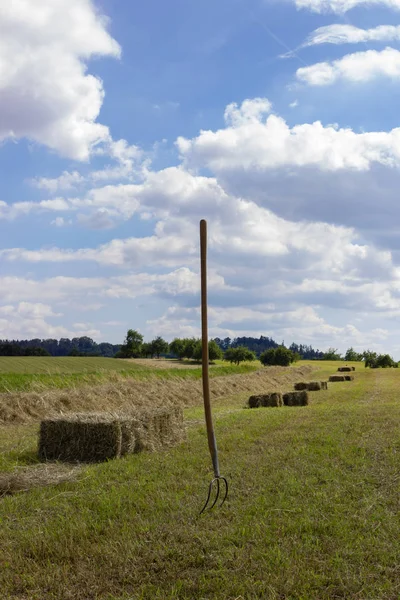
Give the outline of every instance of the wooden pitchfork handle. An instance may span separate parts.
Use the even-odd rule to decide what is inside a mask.
[[[207,508],[211,497],[213,484],[216,483],[217,490],[215,499],[210,508],[213,508],[217,502],[220,494],[220,482],[225,483],[225,494],[223,499],[221,505],[225,502],[228,494],[228,484],[226,479],[221,476],[219,467],[218,452],[213,424],[210,397],[209,374],[208,322],[207,282],[207,222],[201,219],[200,226],[200,243],[201,265],[201,308],[202,330],[202,376],[203,392],[205,416],[209,449],[212,460],[214,474],[214,478],[209,487],[209,491],[207,500],[200,514]]]

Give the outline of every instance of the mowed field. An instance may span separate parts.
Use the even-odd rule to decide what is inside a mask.
[[[330,599],[393,600],[400,598],[400,398],[400,369],[369,370],[358,364],[354,382],[330,384],[328,391],[312,392],[309,407],[244,410],[248,392],[214,399],[216,433],[219,445],[221,469],[230,482],[230,496],[225,506],[201,517],[197,515],[204,501],[211,474],[201,403],[185,410],[189,438],[183,445],[159,454],[140,454],[99,465],[83,466],[75,481],[0,497],[0,594],[3,599],[34,600],[223,599],[326,600]],[[35,467],[37,423],[0,426],[0,466],[3,471]],[[322,379],[335,372],[338,363],[315,363],[308,379]]]
[[[179,368],[179,376],[183,378],[199,379],[201,375],[201,365],[188,361],[184,361],[157,359],[117,359],[98,357],[0,357],[0,393],[14,391],[25,391],[58,388],[59,389],[84,385],[94,385],[120,377],[142,379],[157,377],[162,378],[175,377],[174,371]],[[262,366],[248,363],[236,366],[218,360],[216,365],[211,366],[210,373],[211,377],[251,372]]]

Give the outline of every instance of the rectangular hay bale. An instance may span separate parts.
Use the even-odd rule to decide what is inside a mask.
[[[321,382],[315,381],[311,381],[313,382],[309,382],[307,386],[308,391],[319,391],[322,389]]]
[[[353,368],[351,367],[346,366],[344,367],[340,367],[337,369],[339,373],[340,372],[349,372],[353,370]]]
[[[307,406],[309,403],[309,396],[307,391],[297,391],[295,392],[290,392],[283,395],[283,401],[285,406]]]
[[[58,460],[68,462],[100,462],[119,457],[121,453],[122,436],[121,427],[116,417],[108,414],[77,414],[51,419],[42,420],[40,427],[38,450],[39,458],[43,460]]]
[[[301,391],[309,389],[308,388],[308,383],[304,382],[299,382],[294,385],[294,389],[297,391]]]
[[[326,381],[322,381],[321,384],[321,389],[323,390],[327,390],[328,388],[328,382]]]
[[[341,375],[333,375],[329,377],[329,382],[340,382],[345,381],[345,376]]]
[[[345,376],[345,381],[352,381],[354,380],[354,376],[348,375]]]
[[[249,398],[248,403],[250,408],[269,407],[278,407],[283,406],[283,401],[282,394],[275,392],[276,393],[265,394],[252,396]]]

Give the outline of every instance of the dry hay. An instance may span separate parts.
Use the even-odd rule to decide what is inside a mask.
[[[100,462],[121,456],[122,433],[120,424],[115,416],[106,414],[94,413],[92,414],[78,414],[65,417],[43,420],[40,427],[38,452],[40,460],[57,460],[69,462]]]
[[[346,367],[340,367],[336,370],[339,372],[349,372],[355,369],[352,367],[344,366]]]
[[[199,405],[203,401],[201,380],[176,377],[165,379],[158,377],[142,380],[128,379],[114,373],[110,382],[97,386],[83,386],[63,390],[57,389],[33,392],[0,393],[0,423],[22,423],[65,415],[71,413],[102,411],[134,414],[138,411],[166,407]],[[310,374],[312,367],[307,365],[299,367],[267,367],[251,373],[210,378],[211,395],[213,399],[244,393],[259,394],[278,392]]]
[[[278,407],[283,406],[283,399],[281,393],[276,392],[276,393],[267,394],[261,395],[254,395],[249,398],[248,403],[250,408],[269,407]]]
[[[84,413],[43,420],[40,428],[38,453],[41,460],[57,460],[69,462],[100,462],[145,450],[154,451],[177,444],[184,439],[183,412],[180,407],[173,407],[138,413],[134,415],[110,413]]]
[[[294,389],[297,391],[303,391],[308,389],[308,383],[306,382],[299,382],[294,384]]]
[[[295,392],[290,392],[283,395],[283,402],[285,406],[305,406],[309,404],[309,397],[307,391],[297,391]]]
[[[345,381],[345,376],[339,375],[333,375],[329,377],[329,382],[340,382]]]
[[[294,389],[297,391],[305,391],[303,390],[314,391],[326,390],[328,389],[327,382],[321,381],[323,382],[317,381],[314,381],[310,382],[299,382],[294,385]]]
[[[346,375],[345,378],[346,381],[352,381],[354,380],[354,376]]]
[[[80,471],[80,467],[66,467],[65,465],[53,464],[40,464],[35,466],[29,467],[18,468],[11,472],[5,473],[0,473],[0,497],[6,495],[10,495],[15,493],[27,491],[33,488],[54,485],[67,482],[75,481],[78,477]]]
[[[307,386],[308,391],[320,391],[322,388],[321,382],[315,381],[313,381],[308,383],[308,388]]]

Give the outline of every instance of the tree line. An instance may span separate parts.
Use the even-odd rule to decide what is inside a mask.
[[[99,344],[89,337],[83,336],[70,339],[69,338],[53,339],[41,339],[37,338],[29,340],[0,340],[0,356],[93,356],[114,357],[122,345],[116,345],[104,342]]]
[[[95,356],[123,358],[148,358],[164,356],[200,361],[202,356],[201,340],[197,338],[175,338],[170,344],[159,335],[149,342],[145,342],[142,334],[136,330],[129,329],[123,344],[97,343],[88,336],[56,339],[0,340],[0,356]],[[257,358],[265,365],[275,364],[284,366],[300,359],[311,360],[331,360],[351,362],[356,361],[363,361],[366,367],[376,368],[397,367],[397,362],[388,354],[380,354],[367,350],[359,353],[351,347],[343,354],[333,347],[324,352],[313,348],[309,345],[292,343],[287,349],[283,341],[280,345],[270,337],[262,336],[258,338],[248,337],[226,338],[222,339],[217,337],[209,342],[209,357],[212,362],[222,358],[237,365],[244,361],[251,361]]]
[[[181,360],[185,359],[197,361],[202,361],[202,343],[200,338],[176,338],[169,344],[160,336],[148,343],[144,342],[143,335],[136,330],[130,329],[127,333],[125,340],[115,358],[132,358],[149,357],[165,355],[172,356]],[[246,361],[254,361],[257,357],[256,352],[243,345],[230,345],[224,350],[218,342],[218,338],[210,340],[208,344],[209,360],[213,361],[223,359],[233,364],[239,364]],[[260,354],[259,358],[262,364],[287,366],[300,359],[300,355],[284,347],[276,344]]]

